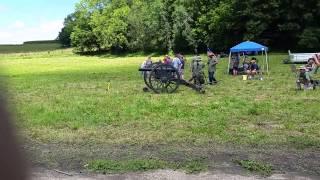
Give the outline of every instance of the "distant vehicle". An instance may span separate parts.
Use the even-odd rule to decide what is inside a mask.
[[[285,59],[283,62],[286,64],[300,64],[307,63],[308,59],[313,57],[312,56],[316,53],[291,53],[290,49],[288,52],[289,56],[288,54],[288,59]]]

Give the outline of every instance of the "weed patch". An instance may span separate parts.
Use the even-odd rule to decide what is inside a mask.
[[[249,171],[257,173],[264,176],[270,176],[272,174],[273,168],[270,164],[259,162],[252,160],[234,160],[235,164],[236,163],[245,169],[249,170]]]
[[[135,159],[133,160],[97,160],[89,162],[85,167],[90,170],[96,172],[105,174],[108,173],[118,173],[133,172],[153,170],[162,169],[178,169],[183,170],[187,173],[198,173],[207,170],[207,165],[203,162],[199,160],[191,160],[184,162],[181,163],[171,162],[155,159]]]

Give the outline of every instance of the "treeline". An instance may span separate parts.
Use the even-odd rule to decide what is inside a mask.
[[[210,47],[217,51],[222,51],[226,50],[236,43],[246,40],[250,40],[262,43],[274,49],[280,50],[295,49],[314,51],[320,49],[320,0],[314,0],[303,1],[297,0],[247,0],[243,1],[233,0],[81,0],[76,6],[76,11],[65,19],[64,27],[57,38],[66,46],[73,46],[77,52],[108,51],[160,51],[164,52],[171,51],[191,51],[195,49],[204,49]]]
[[[23,42],[23,45],[30,44],[58,44],[61,42],[57,40],[41,40],[39,41],[29,41]]]

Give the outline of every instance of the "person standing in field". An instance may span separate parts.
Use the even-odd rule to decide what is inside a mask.
[[[180,74],[182,63],[180,59],[178,54],[175,54],[175,57],[172,62],[172,65]]]
[[[189,82],[194,81],[194,84],[201,89],[205,88],[204,87],[205,82],[205,78],[204,71],[205,65],[202,61],[202,59],[199,54],[195,54],[197,55],[192,59],[191,66],[192,77],[189,81]]]
[[[186,60],[184,56],[180,53],[179,57],[180,57],[181,64],[181,68],[179,73],[180,73],[181,80],[182,79],[184,79],[184,72]]]
[[[238,53],[235,57],[234,55],[233,62],[233,75],[236,76],[238,75],[238,71],[240,62],[240,56]]]
[[[140,68],[143,68],[141,69],[151,67],[153,62],[152,63],[152,59],[150,55],[141,65]],[[141,72],[141,75],[144,76],[144,74],[147,72]]]
[[[141,64],[141,68],[146,68],[151,66],[152,64],[152,57],[150,56]]]
[[[209,80],[209,84],[212,85],[217,83],[217,81],[215,77],[216,69],[216,65],[218,64],[218,60],[217,56],[213,53],[211,52],[212,53],[208,53],[208,70]]]

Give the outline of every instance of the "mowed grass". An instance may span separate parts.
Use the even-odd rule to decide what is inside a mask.
[[[59,43],[29,43],[31,44],[26,43],[28,44],[16,45],[0,45],[0,54],[13,53],[24,53],[33,52],[50,51],[56,50],[62,48],[62,45]]]
[[[280,146],[298,148],[320,148],[320,116],[319,105],[320,90],[304,92],[295,92],[295,76],[291,73],[289,65],[285,65],[281,62],[287,55],[270,55],[270,66],[271,72],[269,76],[265,76],[263,81],[242,81],[242,77],[233,77],[225,74],[227,63],[225,58],[219,63],[217,78],[221,82],[216,86],[206,87],[206,94],[200,94],[185,87],[179,88],[178,92],[173,94],[164,94],[144,93],[141,89],[145,86],[137,69],[146,57],[86,56],[75,55],[68,51],[61,52],[57,51],[50,54],[45,53],[0,55],[1,75],[7,78],[10,97],[9,102],[15,107],[13,111],[17,114],[17,123],[27,136],[37,141],[48,143],[55,143],[79,145],[84,144],[136,145],[155,144],[190,144],[204,145],[212,143],[228,143],[249,146]],[[185,75],[190,78],[190,72]]]

